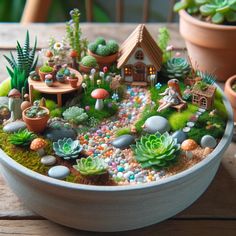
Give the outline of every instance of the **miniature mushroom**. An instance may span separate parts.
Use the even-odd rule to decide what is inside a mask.
[[[34,151],[38,151],[36,152],[41,156],[43,156],[45,153],[44,148],[45,148],[47,144],[45,140],[41,138],[37,138],[35,139],[31,142],[30,149]]]
[[[108,94],[107,90],[100,88],[93,90],[91,94],[92,97],[98,100],[96,100],[95,109],[98,110],[102,110],[104,105],[103,104],[103,99],[104,99],[109,96],[109,92]]]
[[[24,96],[24,100],[21,105],[21,110],[23,111],[27,108],[31,106],[31,104],[29,100],[29,94],[25,94]]]
[[[186,157],[191,158],[192,158],[193,155],[192,152],[194,150],[198,147],[198,145],[195,141],[191,139],[188,139],[182,142],[184,143],[181,144],[181,148],[184,152],[185,150]]]

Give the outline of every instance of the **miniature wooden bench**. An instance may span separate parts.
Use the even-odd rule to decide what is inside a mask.
[[[177,105],[175,105],[169,106],[172,108],[178,111],[179,112],[183,111],[183,110],[187,109],[187,103],[181,103]],[[159,99],[159,104],[161,105],[164,101],[161,99],[160,101]]]

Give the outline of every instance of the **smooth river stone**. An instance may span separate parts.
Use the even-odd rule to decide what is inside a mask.
[[[166,118],[159,116],[152,116],[146,120],[144,126],[145,126],[144,130],[149,133],[154,133],[158,132],[162,134],[162,133],[167,132],[170,130],[170,126],[168,120]]]
[[[68,169],[66,166],[58,165],[59,166],[55,166],[49,169],[48,174],[48,176],[56,179],[65,179],[70,173],[69,167]]]
[[[180,130],[176,131],[172,134],[172,136],[175,140],[176,139],[177,139],[177,143],[181,144],[183,141],[187,139],[187,135],[184,131]]]
[[[3,131],[9,133],[13,133],[19,131],[21,129],[26,129],[26,125],[25,122],[18,120],[10,123],[9,123],[3,127]]]
[[[212,149],[216,147],[217,143],[216,139],[212,136],[210,135],[206,135],[201,138],[201,142],[200,143],[202,148],[207,148],[205,147],[211,148],[212,148]]]
[[[124,149],[129,148],[129,146],[133,143],[134,143],[135,140],[133,136],[128,134],[124,134],[126,135],[122,135],[112,141],[111,144],[115,147],[120,149]]]
[[[43,156],[41,159],[41,163],[47,166],[50,166],[55,164],[56,162],[56,157],[51,155],[45,155],[47,156]]]

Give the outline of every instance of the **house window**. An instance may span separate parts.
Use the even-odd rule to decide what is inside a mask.
[[[142,51],[143,50],[138,50],[135,55],[135,58],[138,60],[143,60],[144,59],[144,55]]]
[[[150,65],[151,66],[147,66],[147,71],[148,75],[152,75],[156,74],[156,68],[154,66]]]
[[[203,108],[206,108],[207,106],[207,99],[205,98],[201,98],[200,102],[200,106]]]
[[[125,76],[131,76],[132,74],[132,66],[130,65],[126,65],[124,68],[124,72]]]
[[[192,99],[193,103],[198,103],[198,95],[193,95],[193,101]]]

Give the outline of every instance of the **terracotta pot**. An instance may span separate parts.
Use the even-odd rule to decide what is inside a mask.
[[[88,54],[94,57],[96,60],[101,70],[104,66],[109,66],[113,63],[118,59],[118,52],[114,54],[107,56],[100,56],[91,52],[92,51],[88,50]]]
[[[236,123],[236,93],[232,88],[232,86],[235,82],[236,84],[236,75],[235,75],[231,77],[227,80],[227,81],[225,85],[225,86],[224,90],[225,94],[230,102],[232,107],[234,111],[234,120]]]
[[[85,66],[80,63],[79,66],[79,71],[85,73],[86,74],[90,74],[91,69],[93,69],[93,67],[91,67]]]
[[[30,118],[25,115],[26,111],[30,108],[26,108],[23,112],[22,115],[23,119],[26,124],[28,130],[33,132],[36,133],[42,133],[44,130],[47,124],[47,122],[49,119],[49,110],[47,108],[43,107],[41,107],[41,108],[46,110],[48,114],[43,117],[34,118]]]
[[[78,86],[78,78],[77,77],[73,79],[69,78],[67,79],[69,82],[72,88],[77,88]]]
[[[184,39],[186,44],[190,59],[194,68],[199,70],[204,71],[215,74],[218,78],[219,81],[224,81],[228,78],[236,73],[235,59],[236,49],[236,26],[218,25],[201,21],[193,17],[183,10],[181,10],[179,14],[180,14],[180,32]]]
[[[41,81],[45,81],[45,77],[47,74],[51,74],[53,77],[53,79],[55,75],[55,71],[54,71],[50,73],[41,72],[40,69],[38,71]]]

